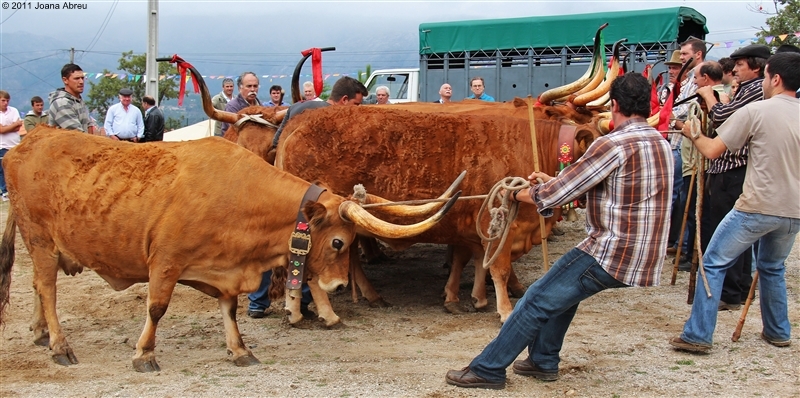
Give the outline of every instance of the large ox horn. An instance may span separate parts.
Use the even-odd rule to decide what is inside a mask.
[[[606,74],[605,79],[597,88],[589,92],[577,96],[572,102],[575,106],[584,106],[593,101],[598,99],[608,92],[611,85],[618,75],[620,67],[619,50],[621,43],[628,39],[621,39],[614,44],[613,48],[612,63]]]
[[[374,210],[384,214],[398,216],[421,216],[426,215],[442,206],[446,202],[433,202],[421,205],[397,205],[376,207]],[[465,169],[444,193],[438,199],[448,199],[455,193],[458,187],[465,177],[467,172]],[[366,199],[362,202],[366,204],[392,203],[393,202],[376,195],[366,194]]]
[[[574,93],[575,96],[577,96],[591,91],[598,87],[603,81],[604,77],[603,63],[598,61],[595,65],[595,69],[589,83],[586,86]]]
[[[304,55],[298,63],[292,75],[291,82],[291,93],[292,103],[296,103],[302,100],[299,82],[300,73],[303,65],[307,58],[313,54],[309,51],[306,55]],[[331,51],[335,51],[335,47],[327,47],[323,48],[320,48],[320,52]]]
[[[350,221],[374,236],[389,239],[397,239],[406,238],[418,235],[428,230],[438,223],[450,209],[461,194],[459,190],[440,210],[429,218],[416,224],[408,225],[398,225],[381,220],[371,214],[354,201],[345,201],[340,205],[339,210],[340,217]]]
[[[192,75],[192,77],[198,84],[200,89],[202,102],[204,111],[208,117],[214,120],[231,124],[235,123],[238,119],[238,117],[235,113],[220,111],[213,107],[210,94],[206,84],[204,80],[197,70],[193,66],[189,66],[188,69]],[[180,63],[185,61],[176,55],[172,57],[164,58],[157,58],[156,62],[169,62]]]
[[[568,96],[573,93],[581,89],[589,83],[596,68],[596,63],[600,62],[599,57],[600,35],[602,30],[608,26],[608,22],[599,27],[596,33],[594,43],[592,61],[589,67],[582,77],[571,83],[548,90],[541,94],[538,99],[539,102],[544,105],[551,105],[553,100]]]

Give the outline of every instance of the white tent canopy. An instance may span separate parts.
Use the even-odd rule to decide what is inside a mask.
[[[211,136],[213,135],[214,124],[214,120],[206,120],[201,122],[168,132],[164,133],[163,141],[182,141],[195,140]]]

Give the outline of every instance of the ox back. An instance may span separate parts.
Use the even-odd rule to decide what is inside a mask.
[[[344,196],[351,194],[354,184],[363,184],[368,192],[392,200],[409,200],[435,197],[463,170],[467,170],[467,176],[460,186],[465,196],[486,194],[496,182],[507,176],[527,176],[533,169],[531,134],[528,122],[517,118],[497,116],[483,116],[409,112],[381,107],[332,107],[302,114],[290,120],[280,144],[275,166],[306,179],[321,181],[336,193]],[[475,219],[481,204],[480,200],[462,201],[457,203],[446,218],[430,231],[406,241],[407,244],[419,242],[470,245],[481,245],[475,230]],[[547,120],[536,120],[536,126],[541,170],[551,175],[556,172],[557,162],[556,144],[560,123]],[[538,216],[533,205],[522,204],[518,219],[532,221],[538,227]],[[542,241],[537,234],[530,237],[536,245]]]

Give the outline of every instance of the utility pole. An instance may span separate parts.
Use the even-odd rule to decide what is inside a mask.
[[[146,71],[145,94],[153,97],[156,101],[156,105],[158,105],[159,96],[158,95],[158,77],[159,79],[158,65],[156,61],[157,56],[158,32],[158,0],[148,0],[148,38],[146,58]]]
[[[74,56],[75,52],[74,48],[70,48],[70,64],[74,64]]]

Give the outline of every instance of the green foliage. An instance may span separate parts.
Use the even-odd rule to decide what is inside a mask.
[[[330,96],[331,87],[329,83],[325,82],[323,82],[323,87],[322,92],[319,96],[320,99],[327,101],[327,100]]]
[[[363,84],[366,84],[367,80],[371,74],[372,70],[371,68],[371,64],[367,64],[365,69],[365,73],[360,70],[358,70],[357,80]]]
[[[89,91],[86,102],[90,111],[98,113],[98,122],[102,124],[109,107],[118,102],[119,89],[126,88],[133,90],[132,104],[141,109],[141,99],[145,94],[145,79],[141,78],[137,81],[133,80],[112,78],[100,78],[99,83],[89,82]],[[133,55],[133,51],[123,52],[119,62],[118,70],[131,75],[144,75],[146,70],[146,54]],[[178,81],[174,79],[159,80],[157,104],[167,99],[176,98],[178,94]],[[158,66],[159,75],[177,75],[177,70],[171,63],[160,62]],[[103,70],[104,74],[113,73],[108,70]]]
[[[762,27],[762,30],[756,34],[758,37],[757,43],[766,45],[775,48],[783,44],[791,44],[796,46],[800,45],[800,40],[794,34],[794,32],[800,31],[800,0],[773,0],[775,11],[774,13],[765,11],[762,7],[755,11],[771,16],[766,19],[767,28]],[[765,38],[768,36],[774,36],[773,40],[767,45]],[[787,33],[787,35],[783,40],[779,37]]]
[[[185,119],[186,119],[185,115],[181,115],[181,117],[179,118],[167,117],[165,121],[165,125],[164,127],[165,131],[170,131],[178,129],[184,127],[186,123]]]

